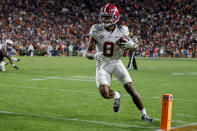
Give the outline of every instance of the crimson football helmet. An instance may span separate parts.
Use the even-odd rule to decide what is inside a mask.
[[[100,11],[100,20],[102,24],[106,27],[108,27],[112,25],[117,23],[119,21],[119,17],[120,17],[118,8],[113,4],[109,3],[103,6],[102,7]]]

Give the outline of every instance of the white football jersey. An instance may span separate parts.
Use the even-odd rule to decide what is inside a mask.
[[[95,39],[97,43],[96,44],[96,50],[97,54],[99,54],[103,55],[104,59],[109,60],[119,60],[121,55],[121,50],[118,44],[117,45],[117,40],[119,40],[119,38],[126,35],[127,37],[129,34],[129,30],[127,26],[119,26],[121,27],[116,26],[115,30],[112,32],[110,32],[106,31],[105,27],[101,24],[96,24],[92,26],[90,32],[90,36]]]

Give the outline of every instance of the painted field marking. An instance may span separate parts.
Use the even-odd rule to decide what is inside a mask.
[[[31,87],[25,86],[15,86],[13,87],[22,88],[30,88],[40,90],[50,90],[57,91],[70,92],[83,93],[88,94],[86,93],[93,94],[98,94],[98,92],[93,92],[87,91],[89,92],[75,90],[63,89],[58,89],[44,88]],[[192,100],[178,99],[173,99],[176,101],[182,101],[191,102],[195,102]],[[145,97],[143,98],[154,99],[161,99],[161,97],[154,96],[156,97],[152,96],[154,97]],[[10,85],[4,84],[2,84],[0,83],[1,86],[5,86],[8,87],[6,86],[10,87]],[[124,96],[131,96],[127,94],[126,94],[121,95]],[[96,86],[95,87],[96,89]]]
[[[95,80],[96,78],[95,77],[83,76],[73,76],[71,77],[75,78],[88,79],[90,79]],[[118,80],[116,78],[112,78],[112,80]]]
[[[180,99],[174,99],[172,100],[179,101],[183,101],[192,102],[193,100]],[[157,99],[163,99],[160,97],[154,96],[156,97],[152,97],[150,98]]]
[[[85,79],[78,79],[70,78],[56,77],[44,77],[47,79],[52,79],[63,80],[67,80],[80,81],[94,81],[95,83],[95,80]]]
[[[32,81],[36,81],[45,80],[47,79],[34,78],[36,79],[29,79]]]
[[[39,90],[54,91],[67,92],[82,93],[88,94],[86,93],[91,94],[95,94],[93,95],[98,94],[100,93],[96,92],[92,92],[88,91],[89,92],[74,90],[64,89],[60,89],[46,88],[41,88],[29,86],[11,86],[16,88],[31,89]],[[2,84],[0,84],[2,86],[10,87],[10,85]]]
[[[179,75],[184,75],[184,73],[177,73],[175,72],[170,75],[176,75],[174,76]]]
[[[83,76],[73,76],[71,77],[76,78],[87,79],[91,79],[95,80],[95,77]]]
[[[197,75],[197,72],[191,72],[183,73],[173,72],[171,75],[177,76],[182,75]]]
[[[32,81],[47,80],[48,79],[61,80],[65,80],[80,81],[95,82],[95,77],[81,76],[71,76],[70,78],[58,77],[51,77],[37,78],[30,79],[28,80]],[[112,78],[112,80],[118,80],[116,78]]]
[[[184,114],[174,114],[178,116],[189,117],[197,117],[197,116],[190,115]]]
[[[187,124],[189,122],[186,122],[178,120],[172,120],[172,122],[178,123]],[[161,120],[161,119],[155,118],[154,120],[162,121]]]
[[[61,80],[66,80],[79,81],[91,82],[95,82],[95,80],[89,79],[79,79],[69,78],[55,77],[46,77],[44,78],[40,78],[28,79],[31,81],[35,81],[46,80],[50,79]]]
[[[184,128],[184,127],[197,125],[196,121],[195,123],[191,123],[183,125],[179,125],[175,127],[170,128],[172,129],[179,128]]]
[[[135,128],[150,129],[156,129],[156,127],[147,127],[135,125],[124,124],[114,123],[101,121],[93,120],[86,120],[75,118],[67,118],[55,116],[48,116],[44,115],[32,114],[20,113],[12,112],[4,111],[0,111],[1,114],[10,115],[24,116],[31,117],[45,118],[50,119],[61,120],[70,121],[81,122],[95,124],[101,125],[112,126],[124,128]]]
[[[187,74],[193,75],[197,75],[197,72],[191,72]]]
[[[63,92],[61,91],[65,92],[69,92],[84,93],[88,93],[86,92],[80,91],[74,90],[76,91],[65,89],[58,89],[44,88],[31,87],[19,86],[14,86],[17,88],[24,88],[28,89],[28,88],[32,89],[41,90],[47,90],[51,91],[49,90],[54,91],[60,91]],[[181,123],[185,124],[189,122],[186,122],[178,120],[172,120],[172,122]],[[90,94],[94,94],[94,95],[99,93],[97,92],[87,92]],[[8,86],[10,85],[1,84],[0,85]],[[154,118],[156,119],[154,120],[159,120],[160,122],[161,119]],[[158,97],[153,97],[156,98],[160,98]]]
[[[182,128],[186,127],[191,126],[197,125],[196,121],[195,123],[191,123],[183,125],[179,125],[174,127],[171,127],[171,129]],[[156,129],[158,130],[154,130],[157,131],[164,131],[160,129]]]

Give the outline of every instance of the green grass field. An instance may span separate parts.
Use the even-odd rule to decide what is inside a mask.
[[[30,130],[48,130],[59,131],[63,130],[70,131],[106,131],[119,130],[140,131],[155,130],[160,128],[162,94],[167,93],[173,94],[172,127],[177,127],[181,125],[186,125],[192,123],[197,123],[197,59],[146,59],[137,59],[139,71],[130,71],[134,84],[141,95],[144,104],[149,115],[156,119],[154,123],[146,123],[141,120],[141,115],[122,86],[117,80],[113,80],[112,83],[111,88],[122,93],[121,105],[119,113],[114,113],[112,108],[113,104],[113,100],[106,100],[101,97],[96,86],[95,79],[95,60],[91,61],[85,58],[79,57],[20,57],[21,61],[15,64],[19,66],[20,70],[17,71],[9,65],[6,68],[6,72],[0,72],[0,131],[19,130],[27,131]],[[123,58],[123,61],[126,65],[129,59]]]

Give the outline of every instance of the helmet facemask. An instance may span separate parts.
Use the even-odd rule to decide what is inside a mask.
[[[8,49],[12,49],[13,47],[13,45],[9,43],[7,43],[7,47]]]
[[[13,41],[8,39],[9,40],[5,40],[7,41],[5,42],[8,49],[12,49],[13,47]]]
[[[114,21],[114,15],[108,14],[101,14],[100,17],[100,22],[106,27],[108,27],[114,24],[115,24]]]

